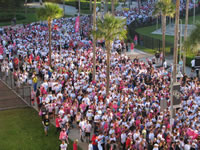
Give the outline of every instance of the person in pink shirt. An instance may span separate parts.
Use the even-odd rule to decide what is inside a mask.
[[[56,133],[60,131],[61,130],[60,125],[60,124],[62,121],[62,119],[60,115],[59,114],[57,118],[56,116],[55,124],[56,122]]]

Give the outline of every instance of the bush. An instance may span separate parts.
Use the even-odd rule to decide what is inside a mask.
[[[8,22],[12,20],[15,16],[14,14],[10,13],[4,13],[2,14],[1,12],[0,17],[0,22]],[[25,19],[25,16],[21,14],[16,14],[16,20],[21,20]]]

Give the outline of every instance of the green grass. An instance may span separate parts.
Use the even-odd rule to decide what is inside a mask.
[[[24,8],[22,8],[17,10],[16,11],[16,15],[18,14],[25,17],[23,18],[25,19],[18,20],[17,19],[16,24],[27,24],[29,23],[38,21],[35,11],[36,10],[32,8],[28,8],[27,11],[27,17],[26,17]],[[0,10],[0,18],[2,14],[3,15],[5,15],[3,16],[10,14],[14,15],[15,14],[14,11],[10,10],[5,10],[7,11],[3,10]],[[12,25],[11,24],[11,19],[10,21],[0,22],[0,26]]]
[[[58,135],[59,134],[55,135],[56,128],[52,125],[50,126],[49,135],[47,136],[44,135],[43,126],[37,112],[31,108],[26,108],[22,109],[17,109],[2,111],[0,111],[0,149],[3,150],[56,150],[58,149],[61,142],[59,140]],[[69,149],[71,150],[72,148],[72,142],[70,142]]]
[[[153,38],[162,40],[162,35],[160,35],[152,34],[152,32],[156,30],[156,25],[152,25],[154,26],[150,26],[136,29],[136,32],[140,33],[139,34],[148,36]],[[173,43],[174,41],[174,36],[170,36],[166,35],[166,42]],[[189,24],[192,24],[193,22],[193,18],[191,15],[188,20]],[[200,15],[197,15],[196,17],[196,21],[200,21]],[[182,19],[183,24],[185,23],[185,19]],[[158,28],[159,28],[162,26],[159,24]]]
[[[162,42],[162,35],[160,35],[152,34],[152,32],[156,30],[156,25],[152,25],[154,26],[150,26],[136,29],[136,33],[137,32],[142,35],[143,35],[157,39],[161,40]],[[187,52],[186,55],[186,62],[187,66],[191,66],[191,63],[190,63],[193,58],[194,58],[195,54],[191,53],[192,52]],[[150,49],[143,46],[139,46],[135,47],[143,51],[153,54],[155,54],[156,50]],[[174,43],[174,36],[170,36],[166,35],[166,42],[170,43]],[[189,24],[193,24],[193,18],[192,16],[188,18],[190,19],[188,20]],[[167,56],[170,52],[170,47],[167,47],[166,45],[166,54]],[[200,21],[200,15],[197,15],[196,18],[196,22]],[[183,24],[185,23],[185,19],[182,19]],[[159,23],[158,28],[162,27],[161,26]]]

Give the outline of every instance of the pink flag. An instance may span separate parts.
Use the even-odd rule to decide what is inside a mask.
[[[3,53],[3,48],[1,44],[0,46],[0,55],[4,54]]]
[[[138,39],[137,35],[135,35],[134,40],[135,41],[139,40]]]
[[[77,16],[75,23],[75,32],[79,32],[80,19],[80,16]]]
[[[130,46],[131,50],[134,50],[134,43],[131,43],[131,48]]]

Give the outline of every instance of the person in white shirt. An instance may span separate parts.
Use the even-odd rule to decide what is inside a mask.
[[[67,145],[63,139],[62,144],[60,144],[60,150],[67,150]]]
[[[86,136],[86,141],[89,142],[90,140],[90,135],[92,127],[92,126],[89,122],[88,120],[85,128]]]
[[[121,135],[121,143],[123,147],[123,149],[125,149],[126,141],[127,136],[125,132],[123,131]]]
[[[93,150],[93,146],[91,142],[88,146],[88,150]]]
[[[192,68],[191,72],[194,72],[195,68],[195,60],[194,58],[191,62],[191,66]]]

